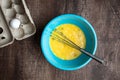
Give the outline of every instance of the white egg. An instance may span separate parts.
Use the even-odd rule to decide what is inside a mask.
[[[18,29],[19,28],[21,23],[20,20],[15,18],[14,20],[13,18],[10,22],[10,26],[15,29]]]

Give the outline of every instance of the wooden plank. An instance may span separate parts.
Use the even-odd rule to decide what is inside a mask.
[[[16,41],[11,45],[7,47],[0,49],[0,80],[120,80],[120,62],[119,64],[120,58],[120,29],[120,0],[25,0],[28,4],[31,14],[35,23],[37,27],[37,32],[34,36],[24,40],[20,41]],[[41,33],[46,24],[53,18],[59,15],[65,13],[72,13],[80,15],[86,18],[93,26],[96,31],[98,39],[98,46],[96,54],[97,55],[102,58],[104,58],[107,63],[105,66],[102,65],[93,60],[86,66],[83,68],[79,70],[73,71],[62,71],[55,68],[48,63],[44,57],[39,46],[39,42]]]

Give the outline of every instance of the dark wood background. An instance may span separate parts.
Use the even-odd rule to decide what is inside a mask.
[[[4,48],[0,49],[0,80],[120,80],[120,0],[26,0],[32,16],[37,28],[37,33],[33,36],[24,40],[20,41],[16,41],[11,45]],[[79,70],[73,71],[64,71],[56,69],[47,62],[42,53],[39,44],[41,33],[46,24],[53,18],[59,15],[66,13],[72,13],[80,15],[84,17],[93,25],[98,37],[98,46],[97,50],[96,55],[104,59],[107,63],[106,65],[102,65],[93,60],[86,66],[83,68]]]

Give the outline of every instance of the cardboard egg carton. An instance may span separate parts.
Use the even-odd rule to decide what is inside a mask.
[[[35,25],[33,21],[28,8],[27,7],[25,0],[0,0],[0,48],[8,45],[13,43],[14,41],[14,39],[19,40],[21,40],[29,37],[33,35],[34,33],[35,35],[36,30]],[[12,23],[10,22],[14,19],[18,19],[20,22],[19,28],[13,28],[10,23]]]

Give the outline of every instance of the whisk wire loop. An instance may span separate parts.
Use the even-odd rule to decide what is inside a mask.
[[[51,33],[52,38],[58,41],[71,47],[77,50],[78,50],[83,53],[87,55],[97,61],[101,63],[104,63],[104,61],[96,56],[94,55],[93,55],[82,48],[76,44],[67,37],[60,31],[56,29]]]

